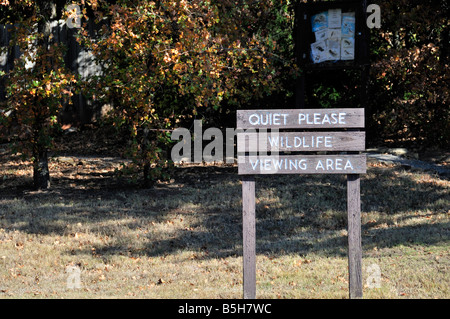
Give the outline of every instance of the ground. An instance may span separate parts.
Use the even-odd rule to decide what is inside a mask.
[[[50,163],[52,180],[51,189],[44,191],[33,191],[30,163],[10,155],[4,145],[0,147],[0,298],[242,298],[242,220],[241,186],[236,166],[178,167],[169,180],[158,182],[153,188],[144,189],[132,181],[132,175],[119,174],[124,160],[119,157],[123,143],[109,140],[107,148],[102,145],[106,135],[88,133],[70,135],[72,142],[60,148],[62,152],[53,154]],[[363,265],[364,298],[448,298],[450,294],[450,212],[449,179],[433,172],[369,159],[368,172],[361,180]],[[346,187],[344,176],[262,176],[257,178],[257,298],[348,298]],[[69,284],[76,274],[79,278],[79,288]]]

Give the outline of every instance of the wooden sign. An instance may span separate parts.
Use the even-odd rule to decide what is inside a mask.
[[[245,129],[252,128],[258,129],[262,128],[295,129],[311,129],[344,128],[364,128],[364,109],[360,108],[343,108],[339,109],[298,109],[276,110],[237,110],[237,128],[241,128]]]
[[[256,152],[271,151],[269,152],[279,151],[290,152],[299,151],[303,152],[308,151],[365,151],[365,132],[275,132],[271,132],[255,133],[238,133],[237,138],[238,152]]]
[[[238,174],[242,175],[247,174],[255,175],[264,174],[359,174],[366,173],[366,155],[277,155],[273,156],[238,156]]]
[[[238,162],[238,174],[242,175],[243,217],[243,291],[245,299],[254,299],[256,295],[256,231],[255,212],[256,208],[255,191],[255,175],[266,174],[347,174],[348,232],[349,254],[349,286],[350,298],[362,298],[362,274],[361,265],[362,261],[361,240],[360,203],[360,181],[359,174],[366,173],[366,156],[358,154],[332,154],[322,155],[314,154],[308,155],[291,153],[327,151],[359,152],[365,150],[365,133],[354,129],[364,128],[364,109],[358,108],[343,108],[341,109],[299,109],[277,110],[242,110],[237,112],[237,128],[247,130],[237,134]],[[303,130],[314,129],[314,132],[286,132],[282,129],[299,129]],[[351,131],[328,131],[331,129],[351,129]],[[283,153],[289,151],[289,155]]]

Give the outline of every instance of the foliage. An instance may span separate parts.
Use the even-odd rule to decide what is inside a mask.
[[[63,99],[70,97],[72,94],[72,87],[76,81],[74,76],[64,68],[63,53],[63,47],[58,44],[53,44],[48,48],[38,47],[31,58],[28,52],[15,62],[14,70],[10,72],[7,83],[7,93],[8,101],[6,111],[12,111],[19,124],[18,131],[18,135],[16,141],[21,152],[26,156],[29,152],[34,153],[34,149],[39,146],[50,147],[52,133],[59,125],[57,121],[57,117],[62,105]],[[34,64],[34,67],[30,67],[29,64]]]
[[[62,107],[63,102],[72,96],[75,82],[75,76],[65,68],[64,57],[64,46],[53,41],[49,23],[51,16],[52,2],[46,2],[36,3],[28,1],[18,1],[11,4],[6,1],[1,4],[7,8],[2,8],[3,16],[7,22],[13,23],[12,34],[13,38],[6,50],[18,46],[22,55],[14,61],[14,68],[6,74],[6,85],[7,99],[2,116],[2,122],[8,125],[13,124],[16,133],[13,139],[16,152],[20,152],[24,157],[33,159],[34,167],[35,186],[39,188],[47,188],[49,180],[47,157],[47,151],[51,145],[53,133],[58,126],[58,115]],[[25,15],[15,15],[18,11]]]
[[[230,103],[242,100],[251,100],[275,90],[279,84],[276,78],[280,75],[272,61],[282,59],[276,54],[278,34],[273,37],[260,21],[269,21],[276,5],[267,0],[256,3],[245,1],[172,1],[130,1],[122,0],[113,4],[103,1],[91,1],[91,7],[95,15],[95,22],[102,25],[96,37],[90,39],[86,26],[80,34],[79,40],[90,48],[103,70],[103,74],[89,82],[93,98],[114,104],[115,125],[129,128],[132,146],[130,154],[144,170],[150,166],[159,167],[166,165],[168,157],[164,155],[164,147],[170,141],[167,132],[187,117],[197,116],[199,109],[219,109],[224,100]],[[151,177],[144,174],[146,180]]]
[[[444,147],[449,145],[450,137],[449,76],[448,72],[449,54],[448,48],[449,42],[448,1],[381,1],[382,23],[380,30],[373,30],[371,47],[372,51],[372,82],[370,95],[378,97],[372,100],[370,107],[372,118],[369,122],[373,125],[372,129],[384,140],[395,140],[401,143],[410,142],[416,145],[428,144]]]
[[[295,78],[298,71],[294,65],[293,30],[295,1],[208,0],[112,1],[99,0],[79,1],[86,22],[79,31],[77,40],[91,50],[102,70],[102,75],[89,78],[84,84],[84,93],[96,101],[112,104],[114,124],[130,136],[129,155],[144,173],[145,181],[161,178],[169,164],[170,131],[179,126],[189,127],[194,119],[202,119],[206,126],[234,125],[234,112],[236,108],[292,107]],[[450,139],[450,116],[448,84],[449,32],[448,1],[384,1],[380,1],[382,20],[381,29],[371,29],[371,68],[367,115],[368,136],[370,141],[406,143],[447,147]],[[0,10],[1,24],[14,24],[14,36],[7,50],[18,44],[23,54],[15,63],[14,69],[2,76],[6,83],[7,100],[0,113],[0,126],[8,125],[15,130],[16,151],[35,159],[35,166],[51,145],[52,134],[57,127],[62,104],[69,100],[80,81],[64,66],[64,45],[55,43],[48,28],[49,22],[65,17],[62,13],[69,1],[38,1],[1,1]],[[307,105],[326,107],[357,104],[360,86],[358,70],[312,75],[314,83],[307,83]],[[98,26],[95,36],[91,34],[93,22]]]

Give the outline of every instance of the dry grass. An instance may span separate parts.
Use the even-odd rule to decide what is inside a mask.
[[[53,183],[50,192],[30,192],[31,174],[30,167],[16,159],[12,161],[2,160],[0,171],[0,233],[0,298],[242,298],[242,282],[241,187],[235,167],[179,168],[171,182],[159,184],[152,189],[139,189],[113,176],[113,170],[120,165],[113,161],[52,161]],[[449,298],[450,181],[419,171],[405,171],[399,167],[369,162],[368,174],[361,178],[364,298]],[[345,176],[274,176],[257,178],[257,298],[348,298],[348,292]],[[375,263],[381,268],[381,288],[370,288],[366,283],[368,266]],[[81,288],[69,289],[67,285],[67,267],[72,265],[81,268]]]

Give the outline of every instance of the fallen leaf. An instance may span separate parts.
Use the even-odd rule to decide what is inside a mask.
[[[166,282],[161,278],[160,278],[157,283],[159,285],[163,284],[164,283]]]

